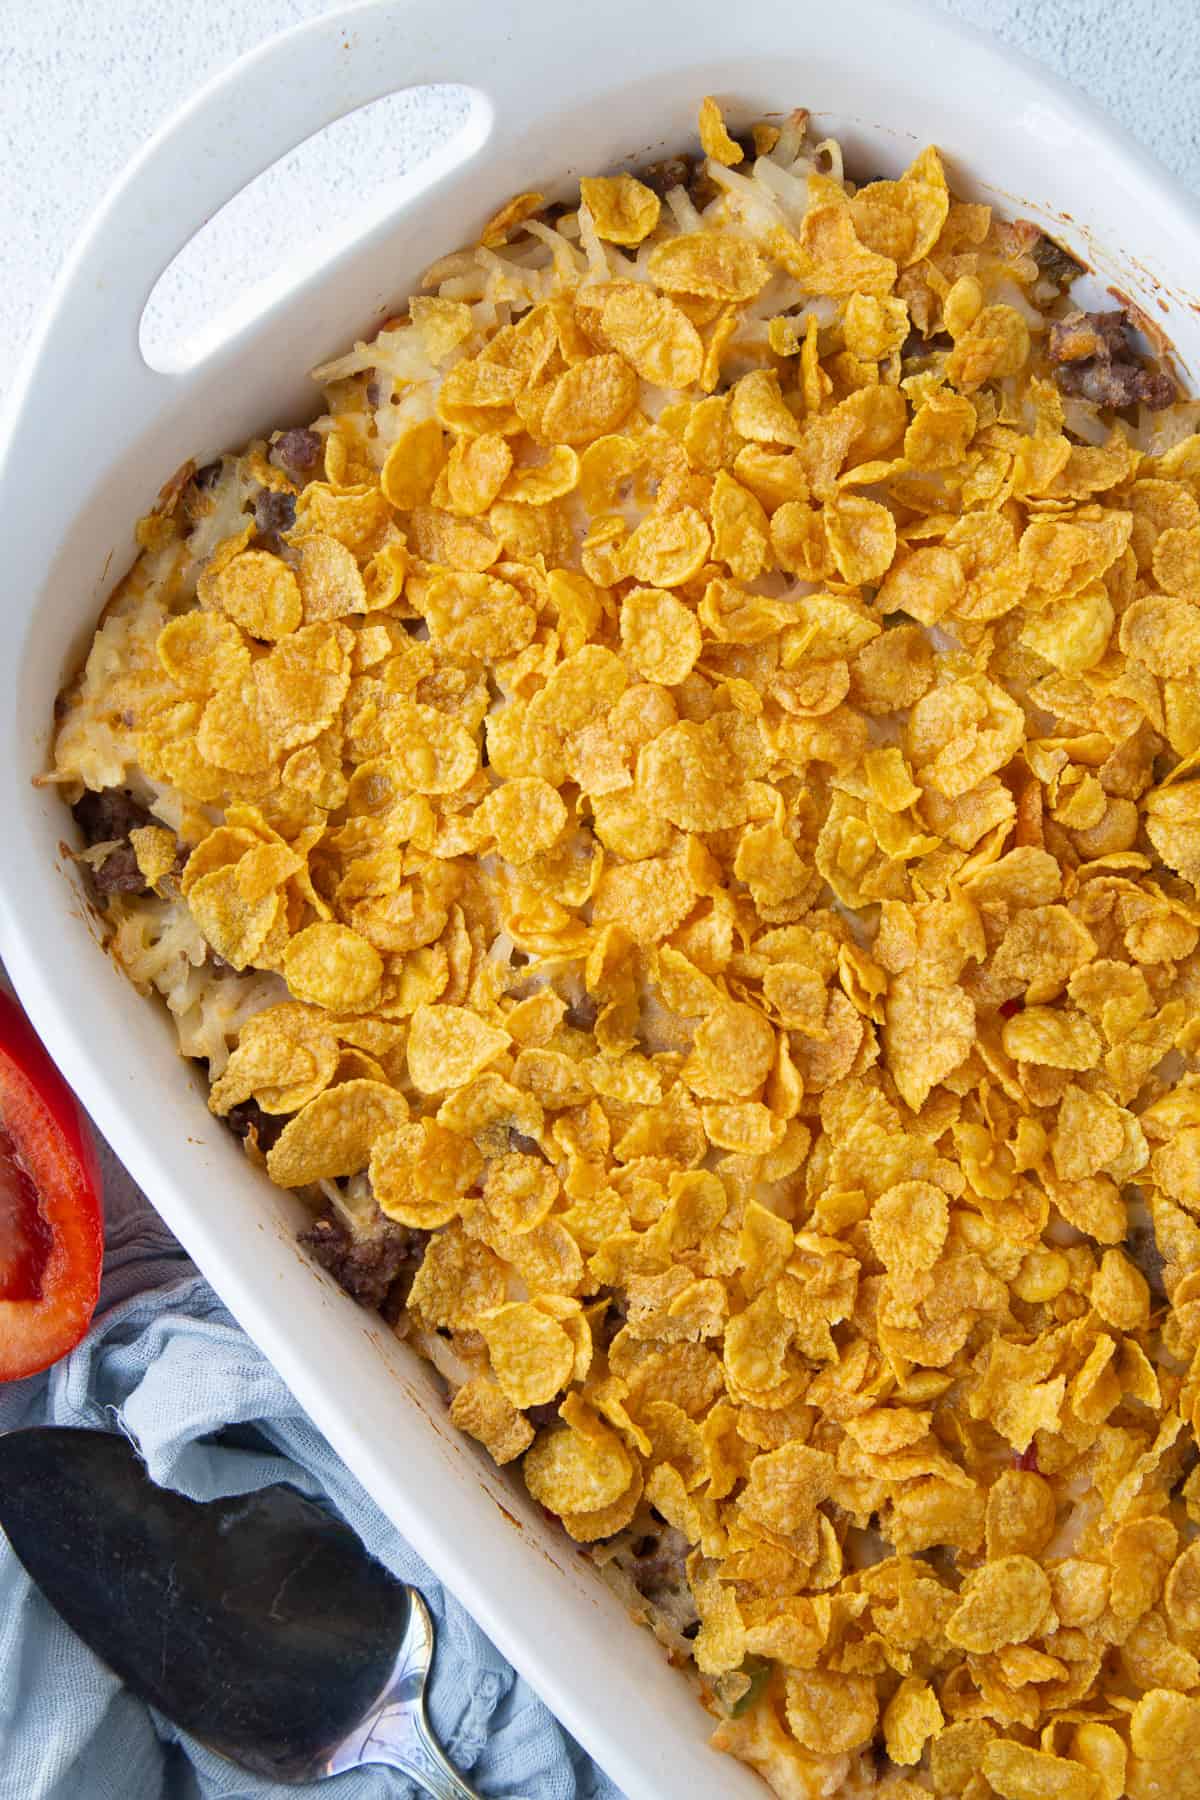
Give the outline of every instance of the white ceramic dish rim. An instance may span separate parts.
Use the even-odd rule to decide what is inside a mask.
[[[1196,281],[1200,214],[1159,167],[1063,82],[918,0],[841,0],[838,8],[743,0],[735,10],[711,0],[611,0],[602,10],[528,0],[511,14],[467,0],[376,0],[303,25],[241,60],[190,101],[137,157],[95,216],[62,274],[14,386],[0,435],[0,518],[8,578],[1,614],[0,956],[43,1038],[113,1147],[369,1492],[632,1799],[763,1793],[754,1778],[706,1748],[708,1721],[657,1650],[518,1490],[450,1429],[431,1372],[314,1271],[292,1242],[297,1205],[258,1179],[179,1070],[169,1026],[97,955],[89,912],[58,848],[67,822],[53,794],[30,785],[46,758],[52,697],[83,646],[105,593],[130,560],[132,523],[174,467],[314,410],[303,372],[404,296],[428,260],[467,237],[508,192],[676,148],[693,136],[696,97],[716,91],[743,117],[806,102],[858,158],[894,173],[925,140],[942,142],[959,168],[1005,183],[963,185],[1052,227],[1162,323],[1185,364],[1200,365],[1200,318],[1185,283]],[[196,366],[167,375],[147,369],[137,346],[142,306],[160,272],[202,223],[261,169],[333,119],[399,88],[453,79],[476,92],[470,121],[452,144],[395,187],[393,208],[262,311],[222,321],[223,338]]]

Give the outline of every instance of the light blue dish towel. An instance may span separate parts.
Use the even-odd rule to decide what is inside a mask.
[[[571,1739],[370,1500],[113,1159],[106,1157],[107,1251],[101,1300],[92,1329],[76,1351],[46,1374],[0,1388],[0,1430],[45,1423],[124,1430],[140,1449],[155,1480],[195,1499],[210,1499],[286,1480],[311,1497],[330,1502],[384,1564],[423,1592],[437,1624],[437,1655],[430,1695],[432,1722],[452,1760],[486,1796],[515,1800],[622,1800],[616,1788]],[[333,1782],[287,1788],[242,1772],[196,1743],[132,1697],[67,1628],[37,1592],[0,1534],[0,1800],[284,1800],[407,1800],[415,1791],[403,1775],[381,1768],[351,1772]],[[255,1427],[268,1447],[258,1452],[204,1441],[227,1426]]]

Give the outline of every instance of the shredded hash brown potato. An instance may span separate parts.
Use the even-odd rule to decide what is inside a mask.
[[[776,1793],[1080,1800],[1200,1796],[1200,951],[1200,449],[1196,413],[1119,315],[1074,307],[1075,261],[1036,229],[955,199],[932,147],[899,178],[856,185],[801,112],[736,137],[710,98],[699,112],[704,156],[586,180],[568,207],[518,195],[374,337],[318,370],[326,413],[168,483],[60,712],[52,774],[82,824],[117,963],[172,1010],[184,1053],[207,1063],[211,1101],[273,1180],[311,1199],[315,1256],[434,1360],[452,1391],[451,1412],[593,1556],[700,1684],[721,1746],[760,1771]]]

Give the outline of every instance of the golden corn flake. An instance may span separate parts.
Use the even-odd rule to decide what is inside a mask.
[[[885,613],[904,612],[928,627],[955,609],[965,590],[965,577],[961,562],[953,551],[940,546],[927,546],[897,557],[889,569],[879,591],[879,604]]]
[[[147,826],[133,829],[128,836],[134,852],[139,870],[148,886],[157,888],[165,877],[174,873],[177,865],[178,846],[173,833],[155,826]]]
[[[501,491],[505,501],[521,505],[543,506],[572,492],[580,481],[580,458],[568,445],[553,446],[541,461],[515,468],[506,480]]]
[[[716,474],[711,501],[714,557],[726,565],[735,580],[750,582],[762,574],[771,562],[769,521],[761,503],[752,492],[722,470]]]
[[[366,555],[377,549],[391,522],[391,508],[384,494],[375,487],[372,480],[366,480],[349,487],[336,487],[332,484],[313,482],[304,488],[296,504],[296,521],[292,534],[298,541],[313,531],[331,535],[357,554]]]
[[[575,364],[558,377],[548,397],[541,419],[541,436],[551,442],[556,441],[571,445],[589,442],[615,430],[624,420],[638,398],[638,379],[634,370],[623,357],[614,353],[602,353]]]
[[[897,267],[893,258],[875,252],[858,236],[855,219],[844,203],[832,201],[808,206],[796,238],[781,232],[774,235],[771,246],[789,273],[795,276],[810,294],[848,296],[856,291],[885,295],[896,281]]]
[[[702,639],[700,626],[693,612],[671,594],[655,588],[634,588],[624,599],[621,612],[621,641],[626,654],[636,670],[646,680],[672,687],[685,679],[700,655]]]
[[[484,573],[454,572],[434,577],[423,597],[422,610],[427,619],[432,639],[454,656],[479,660],[493,660],[514,655],[526,647],[535,633],[536,611],[512,583]]]
[[[908,335],[910,324],[907,305],[901,297],[882,298],[864,293],[854,293],[847,302],[843,320],[843,329],[848,349],[858,358],[871,361],[879,361],[900,350]]]
[[[425,419],[406,426],[392,442],[383,466],[380,479],[383,493],[398,510],[405,512],[428,502],[445,459],[446,449],[442,428],[435,419]]]
[[[624,246],[638,245],[654,230],[660,216],[660,200],[652,189],[628,174],[613,177],[583,177],[580,183],[581,200],[591,215],[598,236],[605,241]]]
[[[1133,1712],[1130,1722],[1130,1744],[1135,1756],[1147,1762],[1174,1764],[1177,1770],[1184,1762],[1194,1758],[1200,1739],[1200,1701],[1157,1687],[1141,1696]]]
[[[592,1512],[615,1503],[633,1480],[634,1465],[620,1437],[582,1407],[581,1429],[572,1424],[545,1432],[526,1454],[522,1472],[533,1499],[555,1512]]]
[[[485,224],[480,233],[479,243],[489,248],[495,248],[503,244],[521,224],[538,213],[545,206],[545,197],[537,191],[527,191],[511,197]]]
[[[290,939],[284,956],[283,971],[291,992],[299,999],[332,1012],[366,1010],[378,997],[383,970],[382,959],[374,946],[351,929],[331,921],[317,921]]]
[[[539,777],[516,777],[490,792],[477,815],[486,832],[494,838],[498,852],[507,862],[523,863],[548,851],[562,834],[568,819],[567,809],[557,789]]]
[[[717,1099],[749,1097],[763,1084],[775,1053],[775,1034],[769,1022],[753,1008],[743,1003],[730,1002],[713,1010],[697,1029],[687,1067],[689,1084],[696,1093]]]
[[[658,588],[668,588],[684,584],[699,572],[707,557],[711,546],[710,530],[695,508],[684,507],[665,517],[654,515],[643,520],[632,533],[625,547],[622,559],[625,573],[639,581]]]
[[[1143,594],[1122,615],[1119,633],[1120,645],[1126,656],[1144,663],[1154,674],[1162,676],[1185,676],[1200,662],[1200,606],[1175,594]]]
[[[274,886],[251,896],[244,892],[237,865],[213,870],[196,881],[188,897],[188,905],[199,929],[217,955],[236,970],[244,969],[260,957],[271,931],[281,914],[284,899]]]
[[[983,1750],[996,1734],[995,1727],[985,1718],[972,1718],[949,1722],[933,1741],[930,1749],[929,1764],[935,1792],[939,1795],[958,1795],[967,1791],[970,1782],[978,1777],[979,1760]]]
[[[1045,1627],[1051,1612],[1050,1586],[1044,1570],[1027,1555],[1008,1555],[988,1562],[965,1582],[959,1604],[946,1623],[946,1633],[952,1643],[975,1654],[994,1651],[1007,1644],[1021,1643],[1037,1635]]]
[[[500,1153],[492,1158],[484,1186],[484,1195],[488,1209],[504,1230],[519,1235],[533,1231],[547,1217],[559,1196],[560,1190],[556,1176],[548,1165],[536,1155],[513,1151]]]
[[[467,1233],[456,1221],[432,1238],[413,1281],[409,1305],[417,1319],[432,1328],[472,1329],[479,1315],[505,1302],[507,1279],[504,1263],[483,1241]]]
[[[299,628],[253,665],[254,713],[273,750],[288,750],[311,741],[330,725],[346,695],[350,679],[349,654],[351,635],[343,624],[325,621]]]
[[[731,424],[741,437],[765,444],[799,445],[805,442],[800,428],[780,389],[779,378],[771,372],[762,369],[743,376],[732,389],[730,408]]]
[[[1187,528],[1168,528],[1159,535],[1153,547],[1152,566],[1155,581],[1164,592],[1196,599],[1200,597],[1200,526]]]
[[[987,381],[1014,375],[1022,369],[1028,359],[1030,347],[1029,329],[1022,315],[1008,304],[999,304],[983,308],[968,328],[961,333],[947,359],[946,372],[949,379],[964,394],[974,393]]]
[[[753,299],[771,276],[769,268],[750,240],[714,231],[698,231],[664,240],[651,251],[646,265],[652,282],[669,293],[699,296],[734,302]]]
[[[1100,582],[1075,595],[1054,602],[1028,620],[1021,634],[1021,641],[1061,672],[1075,674],[1094,667],[1102,658],[1111,638],[1115,617],[1109,594]]]
[[[885,1005],[883,1045],[901,1096],[914,1111],[922,1107],[934,1087],[954,1073],[974,1044],[977,1019],[972,997],[957,986],[933,986],[903,972],[890,983]]]
[[[467,727],[440,710],[430,706],[402,703],[386,716],[387,738],[394,752],[394,762],[398,780],[415,793],[432,795],[451,794],[464,787],[478,765],[478,745]]]
[[[445,488],[450,510],[468,516],[484,514],[504,486],[513,463],[512,451],[504,437],[495,433],[482,433],[475,437],[463,437],[455,440],[445,466]]]
[[[500,557],[504,548],[503,534],[497,535],[492,529],[501,502],[496,501],[484,522],[460,516],[435,505],[417,507],[408,515],[406,529],[412,549],[420,559],[473,573],[481,572],[491,567]],[[415,584],[409,584],[414,597],[421,591]]]
[[[300,560],[297,572],[305,624],[373,610],[381,597],[377,589],[369,600],[366,585],[353,552],[331,535],[315,532],[305,536],[300,545]],[[397,571],[402,584],[403,567]]]
[[[929,469],[953,467],[962,461],[977,425],[977,409],[965,396],[943,391],[931,395],[915,416],[904,436],[904,455],[911,467]]]
[[[1046,1479],[1032,1470],[1012,1469],[1003,1472],[988,1492],[986,1522],[988,1557],[994,1559],[1018,1552],[1036,1557],[1053,1535],[1056,1519],[1056,1504],[1054,1490]]]
[[[717,714],[700,724],[685,719],[661,732],[638,756],[638,783],[648,802],[681,830],[701,832],[725,829],[745,823],[751,807],[746,784],[763,767],[764,753],[756,723],[735,712]]]
[[[1077,1726],[1071,1738],[1070,1749],[1072,1758],[1091,1771],[1098,1778],[1101,1800],[1120,1800],[1125,1791],[1128,1756],[1128,1749],[1124,1740],[1111,1725],[1089,1721]]]
[[[1018,1061],[1038,1063],[1057,1069],[1085,1071],[1095,1066],[1101,1054],[1101,1040],[1094,1027],[1082,1015],[1040,1006],[1030,1006],[1003,1023],[1002,1040],[1006,1052]]]
[[[992,1741],[984,1748],[981,1765],[982,1771],[993,1791],[1007,1800],[1096,1800],[1100,1790],[1096,1778],[1089,1769],[1076,1762],[1006,1739]]]
[[[927,1741],[941,1730],[945,1719],[933,1689],[926,1682],[910,1677],[903,1680],[885,1709],[882,1722],[885,1746],[892,1761],[901,1765],[913,1765],[920,1761]]]
[[[183,614],[164,625],[155,643],[158,659],[167,675],[185,693],[207,696],[218,688],[241,679],[248,671],[250,660],[249,650],[238,623],[220,613],[197,611]]]
[[[475,1183],[482,1167],[482,1158],[474,1142],[434,1120],[427,1118],[391,1127],[376,1140],[371,1153],[369,1172],[372,1190],[383,1214],[416,1229],[438,1229],[459,1213],[463,1198]]]
[[[480,1318],[479,1328],[487,1345],[492,1371],[504,1395],[518,1408],[546,1404],[568,1384],[574,1366],[575,1352],[571,1337],[560,1323],[529,1302],[515,1302],[503,1306]]]
[[[946,1194],[929,1182],[907,1181],[890,1188],[874,1202],[869,1220],[872,1245],[890,1274],[909,1279],[936,1263],[945,1242],[948,1222],[948,1206]]]
[[[412,325],[426,353],[435,364],[443,362],[449,353],[470,335],[472,324],[470,309],[462,302],[426,295],[415,295],[410,298],[408,312]]]
[[[1165,1610],[1176,1632],[1191,1636],[1200,1631],[1200,1551],[1195,1544],[1190,1544],[1180,1555],[1173,1565],[1167,1579],[1164,1597]]]
[[[878,1702],[874,1681],[865,1676],[850,1674],[827,1674],[818,1669],[789,1672],[786,1681],[786,1715],[789,1728],[800,1744],[811,1751],[831,1755],[852,1751],[869,1742],[875,1730],[878,1717]]]
[[[1144,806],[1146,832],[1152,844],[1167,865],[1193,884],[1200,879],[1200,782],[1186,782],[1156,790],[1147,796]]]
[[[510,1040],[507,1032],[486,1022],[470,1009],[456,1005],[419,1005],[412,1015],[407,1048],[408,1069],[413,1082],[422,1093],[435,1094],[464,1087],[506,1048]]]
[[[299,586],[292,570],[279,558],[263,551],[245,549],[213,573],[202,576],[196,590],[202,605],[222,613],[251,637],[274,642],[295,630],[301,621],[303,608]]]
[[[606,1506],[588,1510],[566,1512],[561,1515],[563,1526],[572,1539],[584,1544],[608,1538],[625,1529],[633,1518],[643,1497],[644,1483],[640,1470],[635,1462],[633,1476],[623,1494]]]
[[[826,530],[834,560],[843,579],[852,585],[878,581],[886,572],[895,554],[896,540],[895,522],[889,510],[877,502],[857,496],[845,496],[826,516]]]
[[[730,136],[726,128],[719,103],[711,96],[707,96],[701,102],[699,112],[699,134],[704,154],[726,166],[733,166],[742,161],[744,153],[741,148]]]
[[[495,1461],[502,1466],[520,1456],[534,1440],[534,1430],[522,1413],[517,1410],[495,1382],[486,1376],[473,1376],[460,1387],[451,1404],[449,1416],[453,1424],[481,1442]]]
[[[354,1079],[326,1089],[293,1117],[268,1155],[268,1172],[279,1185],[294,1187],[354,1174],[367,1167],[375,1138],[391,1126],[407,1122],[409,1108],[402,1094],[378,1080]]]
[[[668,389],[683,389],[700,379],[704,352],[699,333],[683,311],[669,298],[655,294],[642,283],[615,284],[606,297],[600,315],[599,328],[605,340],[624,357],[641,379]]]

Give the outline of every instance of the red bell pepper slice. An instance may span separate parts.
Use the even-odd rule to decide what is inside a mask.
[[[93,1142],[77,1102],[16,1004],[0,991],[0,1381],[16,1379],[42,1370],[68,1352],[85,1334],[98,1298],[103,1251],[102,1185]]]

